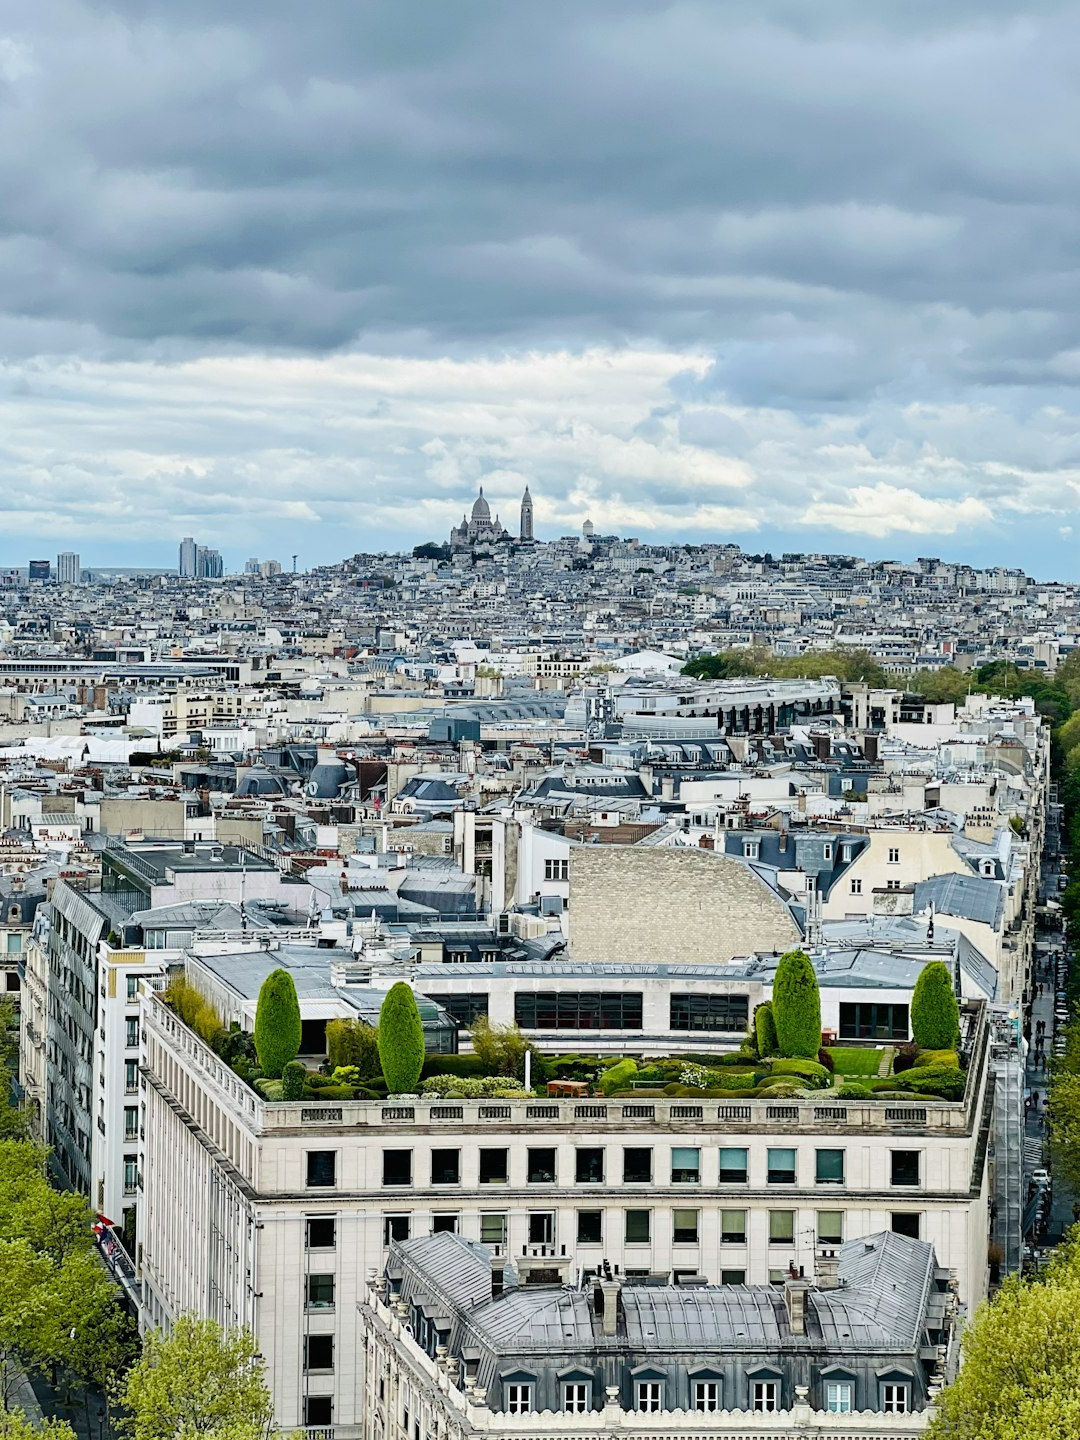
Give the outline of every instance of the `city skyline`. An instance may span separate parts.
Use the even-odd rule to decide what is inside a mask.
[[[0,21],[0,108],[21,146],[2,163],[12,225],[0,274],[5,561],[64,546],[100,563],[166,565],[183,534],[236,535],[230,555],[301,553],[307,565],[444,536],[478,482],[498,505],[532,487],[538,535],[570,532],[589,514],[601,529],[675,542],[732,540],[754,550],[837,550],[900,558],[943,548],[972,564],[1018,563],[1044,576],[1077,579],[1073,533],[1079,501],[1071,141],[1079,105],[1070,78],[1080,19],[1058,3],[853,6],[621,4],[546,7],[543,15],[474,1],[451,14],[431,5],[424,26],[382,9],[330,7],[299,36],[288,5],[216,7],[44,2]]]

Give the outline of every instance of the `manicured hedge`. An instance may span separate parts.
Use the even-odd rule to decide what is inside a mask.
[[[778,1049],[778,1040],[774,1013],[771,1003],[766,1001],[758,1005],[755,1009],[753,1017],[754,1034],[757,1051],[760,1058],[764,1059],[776,1054]]]
[[[426,1056],[419,1076],[423,1080],[435,1075],[456,1075],[466,1077],[482,1077],[488,1073],[484,1063],[476,1055],[440,1054]]]
[[[633,1058],[627,1057],[607,1070],[599,1079],[598,1086],[602,1094],[609,1094],[616,1090],[627,1087],[637,1074],[638,1070],[637,1062]]]
[[[942,961],[932,961],[924,967],[915,984],[911,1006],[911,1024],[913,1038],[920,1048],[934,1050],[955,1048],[959,1040],[959,1009],[949,968]]]
[[[414,1093],[420,1078],[425,1058],[425,1042],[423,1030],[413,991],[407,983],[399,981],[391,987],[381,1005],[378,1029],[378,1049],[383,1077],[391,1094]]]
[[[300,1009],[293,980],[288,971],[279,968],[271,973],[262,984],[258,998],[254,1034],[255,1047],[261,1069],[267,1077],[276,1078],[281,1076],[285,1066],[295,1059],[300,1047],[302,1032]]]
[[[821,1045],[821,1016],[818,984],[810,958],[799,949],[781,956],[773,985],[772,1014],[775,1022],[779,1052],[783,1057],[815,1060]]]

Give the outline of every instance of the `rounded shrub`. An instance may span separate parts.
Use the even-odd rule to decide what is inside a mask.
[[[854,1081],[849,1081],[840,1086],[837,1092],[839,1099],[870,1099],[874,1093],[868,1085]]]
[[[811,1082],[819,1088],[825,1088],[829,1083],[829,1071],[815,1060],[803,1059],[778,1059],[773,1062],[772,1075],[797,1076]]]
[[[284,1066],[282,1073],[282,1099],[288,1102],[301,1100],[304,1096],[307,1077],[306,1067],[297,1061],[292,1061]]]
[[[942,961],[932,961],[924,967],[915,984],[911,1007],[911,1021],[913,1038],[920,1049],[929,1050],[955,1049],[959,1041],[959,1009],[948,967]]]
[[[617,1090],[628,1088],[633,1080],[637,1077],[638,1071],[637,1061],[630,1057],[626,1057],[613,1066],[606,1070],[599,1080],[598,1085],[599,1090],[605,1095],[610,1094]]]
[[[294,983],[290,974],[285,969],[277,969],[268,976],[261,986],[257,1004],[254,1037],[259,1066],[268,1078],[280,1078],[287,1064],[294,1060],[300,1048],[302,1031],[300,1010]]]
[[[381,1006],[378,1029],[378,1048],[383,1076],[390,1094],[414,1093],[425,1061],[425,1045],[423,1029],[413,991],[405,982],[399,981],[391,987]]]
[[[771,1003],[766,1001],[756,1006],[753,1017],[754,1035],[758,1056],[764,1059],[777,1054],[778,1042],[774,1013]]]
[[[785,1058],[803,1058],[815,1061],[821,1046],[821,1016],[818,983],[809,957],[801,949],[785,953],[779,961],[774,982],[771,1006],[779,1052]]]

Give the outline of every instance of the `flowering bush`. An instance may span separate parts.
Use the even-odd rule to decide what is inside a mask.
[[[707,1089],[711,1082],[710,1072],[704,1066],[688,1063],[681,1066],[679,1082],[682,1086],[698,1089]]]
[[[437,1075],[421,1081],[419,1093],[444,1098],[510,1098],[523,1096],[528,1093],[520,1082],[506,1076],[496,1076],[477,1078],[452,1075]]]

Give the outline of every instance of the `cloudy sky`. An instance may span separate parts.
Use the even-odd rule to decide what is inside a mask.
[[[222,547],[228,561],[299,553],[301,566],[445,536],[480,484],[511,525],[527,480],[542,538],[570,532],[588,516],[602,529],[659,540],[734,540],[750,549],[822,549],[896,557],[937,554],[1080,580],[1080,8],[1071,0],[544,0],[306,0],[0,0],[0,564],[76,547],[88,563],[172,563],[183,533]]]

